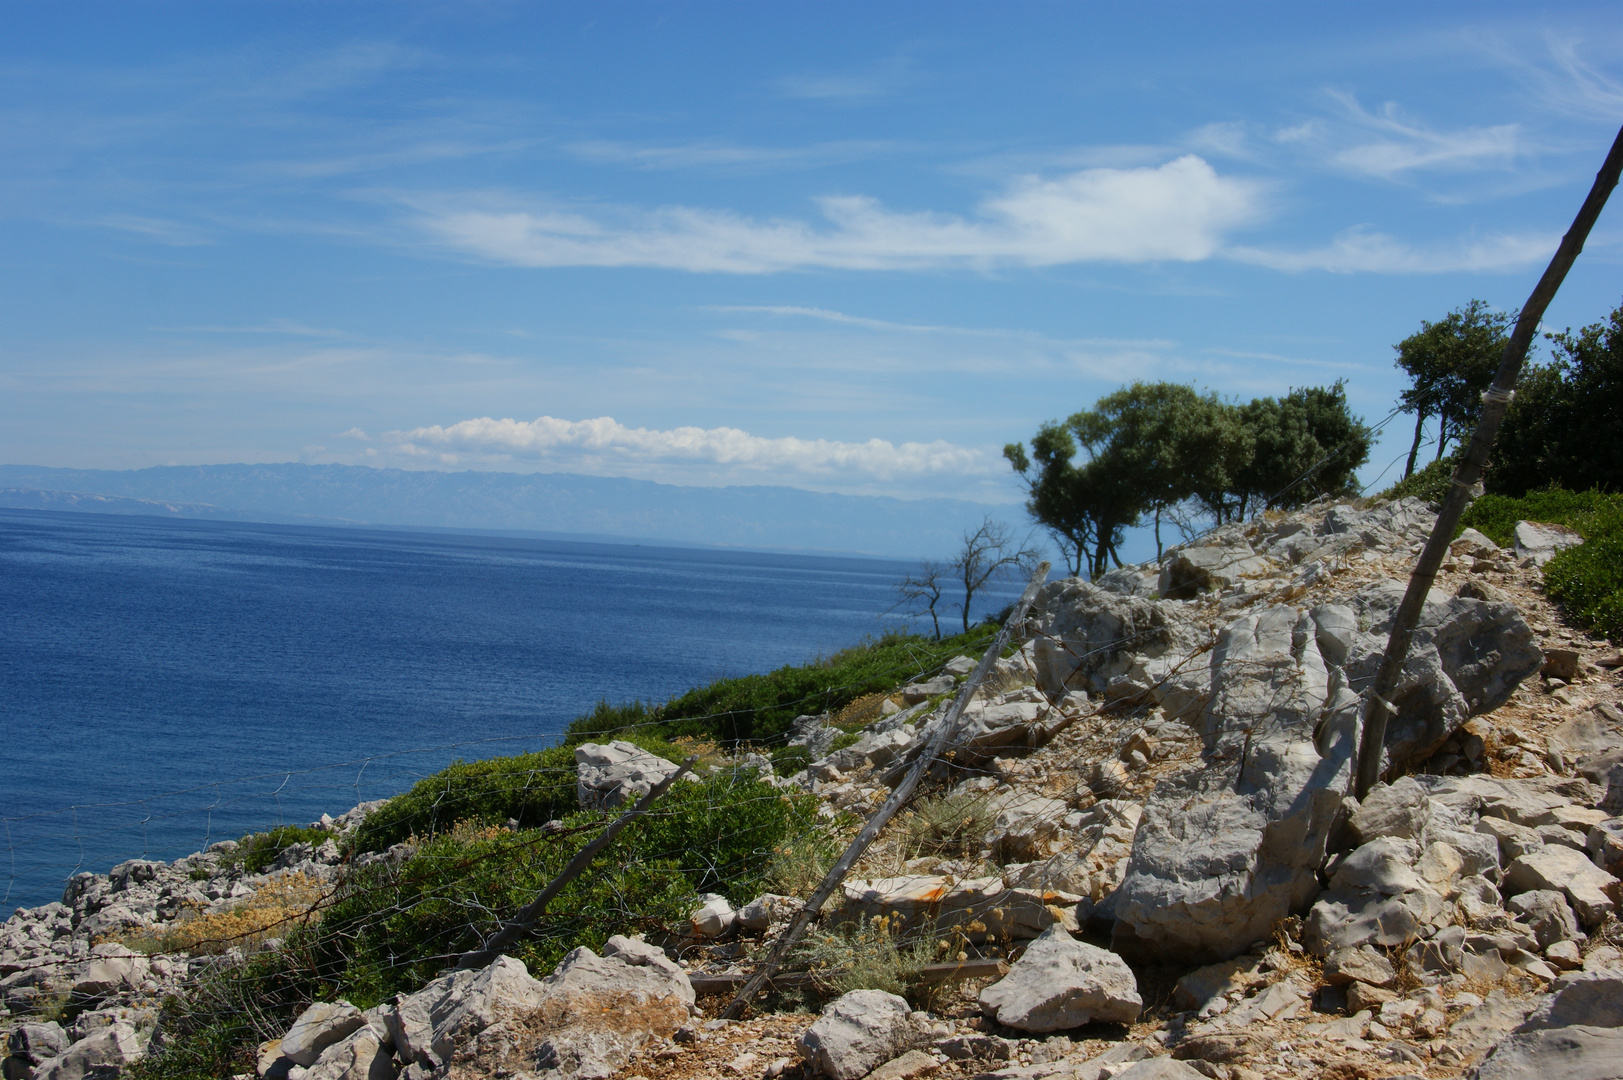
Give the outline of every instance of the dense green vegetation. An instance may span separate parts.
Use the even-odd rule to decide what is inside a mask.
[[[563,816],[561,830],[507,829],[478,821],[485,809],[417,846],[399,865],[379,864],[349,875],[320,920],[293,930],[283,943],[204,979],[186,998],[169,1003],[164,1048],[131,1073],[138,1078],[214,1077],[252,1070],[252,1051],[264,1034],[253,1023],[260,1016],[279,1030],[308,1001],[344,997],[363,1008],[417,988],[439,975],[532,898],[603,825],[608,815],[577,811]],[[534,931],[509,951],[539,973],[549,970],[571,949],[584,944],[598,951],[615,932],[659,934],[681,928],[700,891],[722,890],[739,902],[770,889],[792,887],[804,864],[835,843],[811,796],[790,796],[745,774],[727,773],[672,789],[654,811],[633,823],[562,893]]]
[[[604,702],[569,726],[560,746],[534,753],[458,763],[420,782],[369,816],[346,845],[352,851],[381,851],[412,836],[434,836],[463,821],[501,826],[513,819],[521,829],[536,827],[573,811],[577,804],[573,746],[592,741],[626,740],[669,760],[680,760],[691,751],[669,740],[688,739],[731,745],[758,744],[771,753],[776,770],[786,776],[810,763],[802,749],[780,746],[795,716],[836,711],[865,695],[886,691],[935,671],[947,660],[962,653],[977,655],[987,647],[997,628],[985,626],[938,641],[907,634],[890,634],[802,666],[787,666],[766,674],[724,679],[688,692],[657,708],[635,703],[615,707]]]
[[[1153,520],[1159,549],[1163,517],[1184,524],[1194,515],[1206,515],[1219,523],[1241,519],[1255,509],[1299,506],[1320,495],[1353,492],[1355,471],[1367,459],[1372,432],[1348,411],[1344,386],[1297,388],[1281,398],[1259,398],[1241,405],[1173,383],[1134,383],[1065,420],[1044,423],[1027,448],[1015,442],[1005,446],[1004,456],[1027,483],[1029,515],[1048,530],[1076,572],[1098,577],[1114,562],[1125,531],[1147,515]]]
[[[1422,329],[1394,347],[1398,353],[1396,365],[1411,378],[1411,386],[1401,394],[1401,411],[1416,414],[1414,435],[1403,479],[1412,479],[1426,421],[1435,415],[1439,423],[1433,462],[1444,458],[1450,441],[1458,445],[1473,425],[1480,408],[1480,393],[1489,386],[1503,354],[1512,315],[1493,311],[1484,301],[1472,300],[1436,323],[1422,320]]]
[[[771,743],[784,738],[795,716],[836,711],[860,697],[896,687],[937,670],[945,662],[958,654],[980,655],[997,632],[997,626],[985,625],[937,641],[910,634],[892,633],[803,666],[786,666],[770,673],[721,680],[679,696],[638,722],[665,738],[696,737],[729,743],[746,742]],[[568,743],[584,741],[622,726],[606,715],[578,720],[569,728]]]
[[[1522,375],[1494,451],[1486,482],[1489,491],[1516,495],[1554,484],[1576,491],[1592,488],[1614,492],[1623,490],[1623,309],[1621,305],[1603,322],[1549,336],[1553,354],[1549,363],[1529,365]]]
[[[1523,368],[1483,478],[1488,492],[1516,497],[1558,485],[1571,491],[1623,489],[1623,309],[1620,305],[1604,322],[1545,336],[1552,349],[1548,363],[1530,356]],[[1404,479],[1386,493],[1440,499],[1453,468],[1440,463],[1453,461],[1480,412],[1480,394],[1490,385],[1503,353],[1512,314],[1492,312],[1483,301],[1473,300],[1436,323],[1422,322],[1422,330],[1399,343],[1397,365],[1412,381],[1401,397],[1401,409],[1416,414],[1416,428]],[[1420,474],[1414,468],[1426,420],[1437,416],[1436,462]],[[1456,454],[1444,456],[1451,442]]]
[[[332,837],[325,829],[284,825],[263,833],[251,834],[243,837],[235,850],[221,860],[227,864],[241,865],[246,873],[255,874],[265,871],[286,848],[301,842],[307,842],[318,846]]]
[[[1483,495],[1466,510],[1461,527],[1471,526],[1502,545],[1511,544],[1516,521],[1525,520],[1564,525],[1583,535],[1585,543],[1557,554],[1543,569],[1546,592],[1563,605],[1577,624],[1615,638],[1623,638],[1623,494],[1610,494],[1595,490],[1576,492],[1552,487],[1517,498],[1492,494]]]

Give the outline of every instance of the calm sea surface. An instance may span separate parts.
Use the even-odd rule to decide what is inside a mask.
[[[400,790],[449,762],[539,749],[599,699],[660,701],[717,677],[765,671],[839,649],[879,630],[905,565],[891,561],[477,536],[258,525],[0,509],[0,904],[32,906],[59,898],[65,877],[137,856],[170,859],[280,822],[303,823]]]

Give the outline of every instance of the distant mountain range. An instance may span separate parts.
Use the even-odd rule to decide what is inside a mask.
[[[70,469],[12,465],[0,466],[0,507],[324,525],[365,525],[555,533],[759,548],[862,553],[905,558],[950,554],[988,512],[1014,524],[1023,516],[1018,509],[947,499],[904,500],[886,497],[835,495],[777,486],[689,487],[629,479],[552,473],[440,472],[289,463],[265,465],[166,466],[127,471]]]

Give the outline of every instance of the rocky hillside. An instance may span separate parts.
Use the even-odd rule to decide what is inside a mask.
[[[1618,649],[1570,629],[1540,591],[1540,565],[1574,536],[1524,523],[1511,550],[1469,531],[1457,540],[1425,610],[1394,704],[1383,782],[1362,804],[1348,795],[1362,707],[1413,559],[1433,524],[1423,503],[1329,505],[1224,528],[1149,564],[1047,585],[1022,630],[1023,640],[967,708],[948,757],[930,764],[925,794],[870,847],[758,1013],[738,1023],[712,1019],[801,903],[793,895],[705,895],[686,925],[572,952],[549,974],[504,957],[486,968],[453,973],[368,1010],[318,1001],[260,1050],[259,1075],[312,1080],[451,1077],[906,1078],[939,1075],[1024,1080],[1392,1076],[1623,1077],[1623,712]],[[18,912],[0,930],[0,1001],[10,1013],[6,1078],[106,1076],[164,1044],[157,1003],[242,954],[195,955],[172,935],[206,916],[261,926],[249,948],[276,948],[274,913],[354,872],[333,843],[288,846],[253,874],[226,844],[172,865],[134,862],[73,880],[62,903]],[[874,722],[839,751],[831,717],[802,716],[793,729],[813,764],[776,785],[815,793],[838,829],[877,809],[940,724],[973,658],[865,704]],[[581,805],[619,806],[675,768],[627,742],[577,748]],[[327,823],[340,838],[369,808]],[[729,764],[771,774],[757,754]],[[159,933],[165,950],[138,947]]]

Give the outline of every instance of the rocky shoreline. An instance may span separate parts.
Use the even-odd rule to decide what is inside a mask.
[[[928,995],[928,1011],[877,988],[839,994],[820,1015],[767,1014],[736,1023],[706,1019],[798,907],[794,897],[707,895],[682,932],[651,942],[617,936],[600,955],[579,948],[542,979],[509,957],[478,971],[456,972],[371,1010],[318,1002],[261,1052],[259,1075],[298,1080],[625,1077],[725,1078],[982,1076],[999,1080],[1253,1080],[1258,1076],[1623,1077],[1623,692],[1617,648],[1569,628],[1540,591],[1539,565],[1574,537],[1524,522],[1511,549],[1470,531],[1458,539],[1427,606],[1397,693],[1383,784],[1361,803],[1348,795],[1361,704],[1431,512],[1420,502],[1390,503],[1325,505],[1223,528],[1152,563],[1047,585],[1021,633],[1025,642],[967,708],[952,757],[930,766],[936,801],[961,810],[976,830],[955,851],[920,851],[897,821],[857,865],[825,923],[881,920],[886,932],[948,946],[966,966]],[[241,918],[247,948],[275,947],[276,922],[252,915],[330,889],[345,872],[338,844],[378,803],[320,822],[329,838],[286,847],[261,873],[246,873],[231,841],[173,863],[134,861],[71,880],[61,903],[16,912],[0,929],[0,1025],[8,1034],[5,1080],[108,1077],[162,1043],[158,1006],[209,971],[241,960],[242,947],[195,954],[164,938],[203,917]],[[947,698],[975,661],[961,657],[930,678],[886,694],[859,740],[836,751],[828,716],[797,720],[793,740],[814,758],[805,771],[779,778],[760,754],[728,763],[821,798],[827,815],[871,813],[945,718]],[[580,805],[609,808],[633,799],[676,767],[626,742],[576,748]],[[135,949],[144,934],[171,947]],[[404,845],[363,859],[403,858]]]

